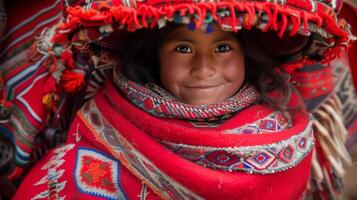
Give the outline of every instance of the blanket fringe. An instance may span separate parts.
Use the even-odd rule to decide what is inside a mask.
[[[345,166],[352,166],[352,160],[345,146],[346,139],[348,135],[347,131],[342,121],[342,105],[339,97],[334,93],[329,99],[316,110],[313,112],[314,118],[313,124],[317,140],[312,162],[312,178],[310,184],[312,194],[320,199],[339,199],[342,186],[342,179],[346,173],[344,167]]]

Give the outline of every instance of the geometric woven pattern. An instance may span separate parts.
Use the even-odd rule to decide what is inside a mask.
[[[119,184],[119,161],[115,159],[105,155],[93,149],[82,148],[78,148],[77,152],[76,161],[75,171],[74,176],[77,188],[81,192],[100,197],[108,199],[116,199],[123,200],[127,199]]]
[[[295,148],[293,146],[289,145],[288,146],[282,149],[278,155],[281,160],[287,162],[287,163],[291,162],[294,156]]]
[[[66,161],[69,159],[65,159],[67,153],[72,150],[76,146],[73,144],[67,144],[53,150],[53,155],[46,163],[42,165],[40,169],[46,172],[44,176],[39,180],[32,185],[33,188],[43,185],[47,185],[46,189],[46,190],[40,192],[32,198],[33,200],[42,199],[64,199],[66,194],[65,190],[67,181],[62,178],[64,174],[65,170]]]
[[[258,169],[265,169],[271,164],[272,164],[275,159],[275,156],[267,151],[261,151],[251,156],[244,160],[250,164],[254,167]]]
[[[284,115],[283,113],[279,111],[275,111],[267,116],[252,123],[239,127],[233,129],[229,129],[224,131],[225,133],[234,134],[255,134],[271,132],[275,132],[280,131],[286,129],[289,125],[290,116],[287,114]]]
[[[256,146],[248,146],[229,148],[221,148],[207,147],[188,145],[184,145],[161,141],[162,144],[172,151],[184,158],[198,164],[209,168],[225,170],[226,171],[246,171],[250,173],[261,173],[259,174],[273,173],[284,170],[297,164],[310,152],[314,144],[313,132],[311,128],[312,125],[310,121],[309,123],[301,133],[280,142],[268,145]],[[287,128],[289,124],[285,117],[279,112],[274,112],[266,117],[251,124],[246,125],[233,129],[223,131],[224,133],[247,134],[266,133],[279,131]]]
[[[133,170],[140,176],[146,180],[166,197],[170,197],[170,199],[201,199],[195,193],[184,187],[157,168],[153,163],[143,156],[125,140],[117,130],[104,118],[103,118],[94,101],[92,99],[82,107],[80,112],[82,113],[85,119],[95,130],[96,134],[99,134],[103,138],[106,145],[110,145],[115,152],[114,155],[115,157],[119,156],[124,162],[130,164],[126,168]],[[116,195],[109,193],[108,189],[100,190],[93,185],[88,187],[86,181],[79,180],[76,176],[76,182],[77,186],[81,183],[81,191],[94,195],[103,197],[111,199]],[[103,161],[111,164],[112,168],[111,173],[114,173],[113,169],[119,164],[119,160],[108,157],[92,150],[92,152],[88,152],[88,150],[82,148],[81,152],[87,150],[86,155],[90,154],[99,158]],[[112,175],[108,180],[114,180],[113,183],[118,183],[117,178],[119,175],[119,170],[116,176]],[[124,195],[120,196],[120,193],[123,194],[122,190],[119,190],[115,193],[124,199]],[[76,173],[79,173],[83,165],[76,167]],[[79,159],[79,152],[77,158],[77,163]],[[88,190],[87,188],[91,188],[93,190]],[[117,195],[115,199],[119,199]],[[117,189],[120,188],[118,185]]]
[[[199,146],[184,144],[180,144],[164,141],[158,141],[163,145],[178,155],[199,165],[214,169],[220,169],[226,171],[244,171],[249,173],[268,174],[285,170],[298,164],[303,158],[309,154],[314,144],[314,139],[311,120],[309,120],[304,129],[299,133],[284,140],[280,140],[279,142],[270,144],[253,146],[238,146],[226,148],[220,147],[215,147]],[[120,137],[121,134],[111,127],[110,123],[105,120],[101,115],[95,103],[91,101],[82,107],[81,111],[86,119],[105,140],[112,148],[117,150],[119,154],[131,159],[130,164],[135,164],[138,170],[142,159],[137,152],[133,153],[129,153],[128,148],[123,145],[124,138]],[[262,130],[285,129],[290,126],[288,116],[284,115],[280,112],[273,112],[266,117],[251,124],[243,126],[245,128],[254,126]],[[228,130],[222,130],[222,134],[227,134]],[[238,130],[243,127],[229,130]],[[157,176],[158,173],[155,169],[154,172]],[[155,182],[156,177],[151,180]],[[132,160],[135,157],[138,161]],[[142,169],[139,173],[143,173]]]

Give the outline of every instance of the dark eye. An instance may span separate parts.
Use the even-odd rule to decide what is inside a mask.
[[[178,45],[175,49],[177,52],[182,53],[191,53],[192,51],[192,49],[186,45]]]
[[[218,53],[221,53],[230,51],[232,48],[230,46],[226,45],[218,45],[220,46],[216,47],[214,51]]]

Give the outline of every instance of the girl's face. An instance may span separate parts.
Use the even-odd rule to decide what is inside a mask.
[[[214,26],[214,32],[210,33],[206,33],[201,30],[190,31],[187,27],[183,25],[174,30],[162,47],[159,52],[160,66],[160,79],[164,88],[173,95],[185,103],[190,104],[213,104],[221,102],[234,95],[241,86],[244,80],[245,73],[244,62],[244,56],[241,48],[235,33],[224,31],[217,25]]]

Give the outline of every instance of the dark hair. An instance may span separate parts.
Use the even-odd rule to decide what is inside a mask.
[[[288,82],[288,77],[281,65],[277,60],[273,58],[272,54],[261,45],[256,39],[261,37],[261,31],[252,29],[251,31],[242,30],[237,34],[237,38],[241,45],[245,56],[245,67],[246,73],[245,78],[245,82],[254,85],[261,95],[261,101],[266,104],[276,109],[283,111],[289,110],[287,105],[290,99],[292,87]],[[160,85],[159,51],[168,36],[178,25],[172,24],[165,28],[161,29],[144,29],[133,32],[128,32],[120,43],[121,49],[117,55],[122,67],[121,71],[130,79],[135,82],[142,84],[152,82]]]

